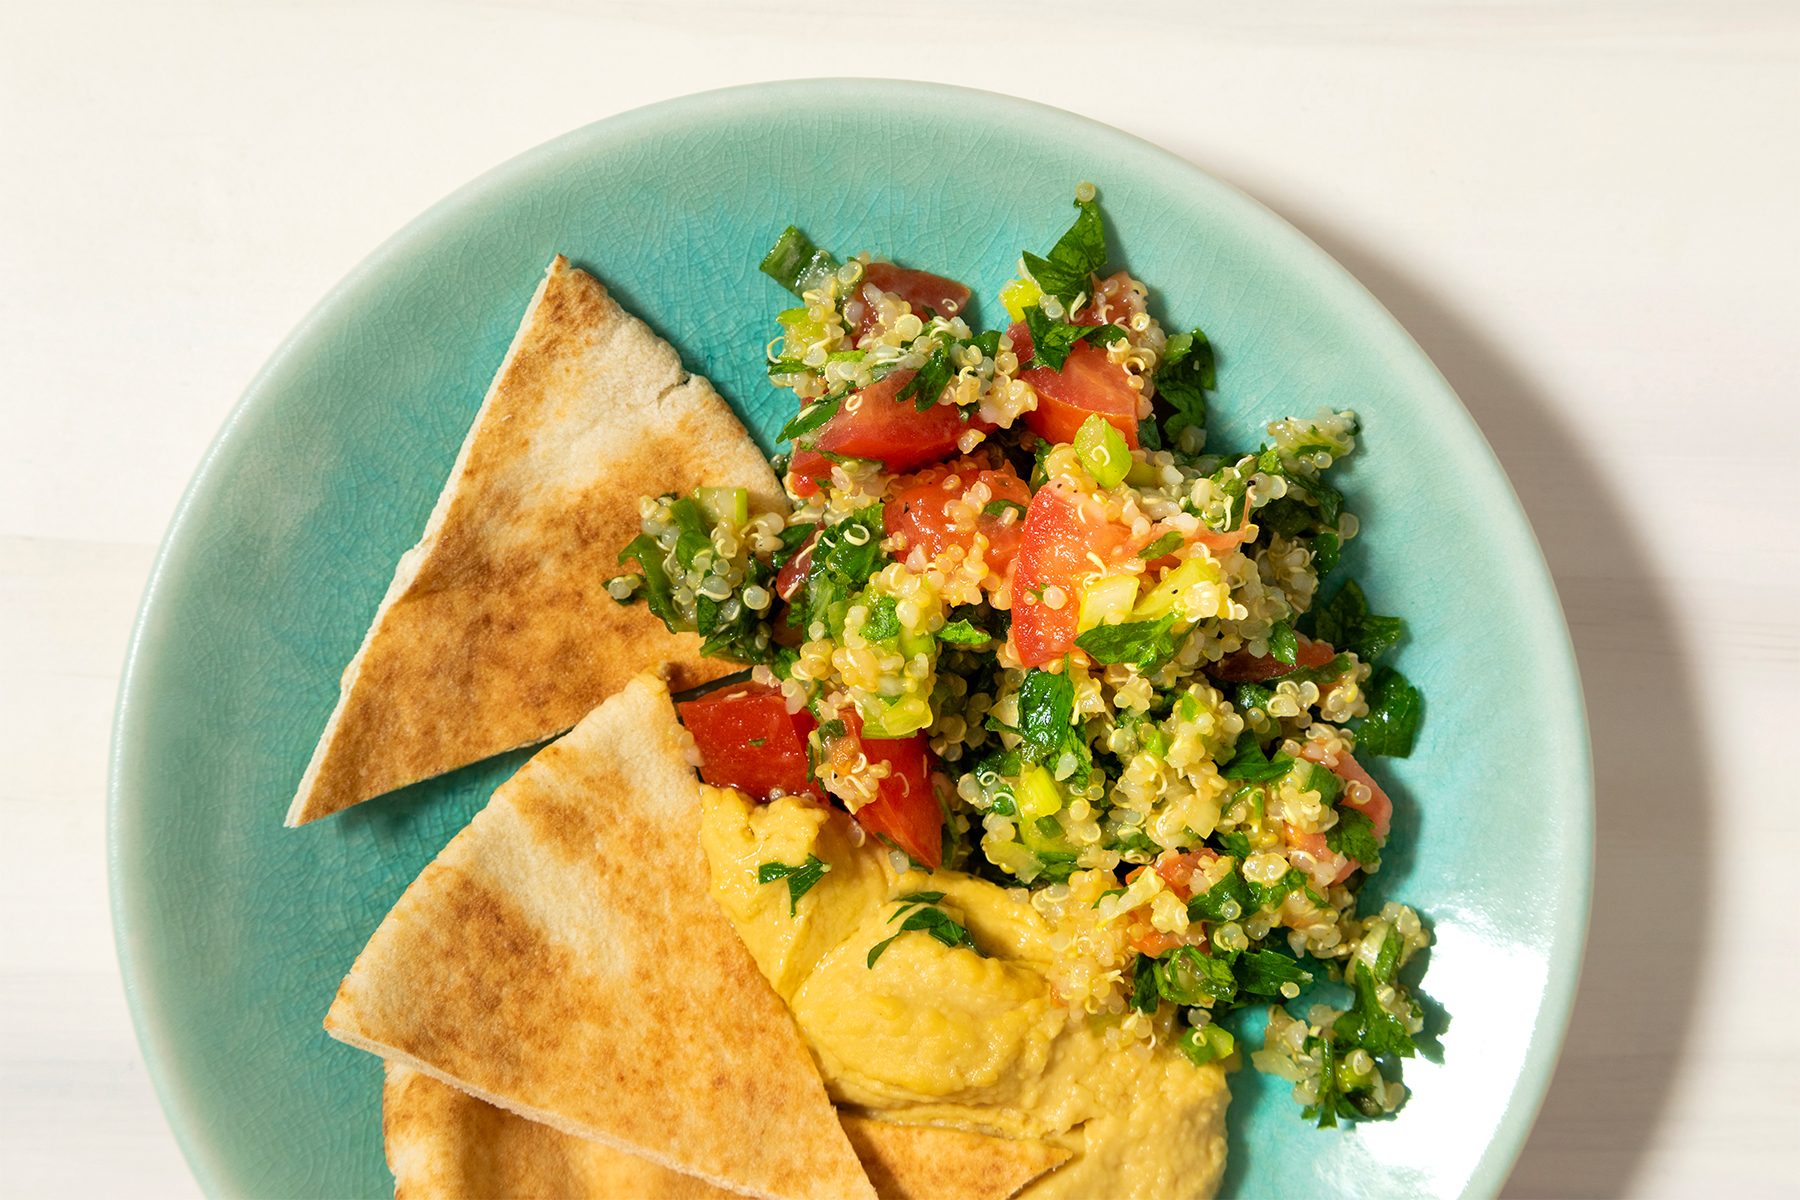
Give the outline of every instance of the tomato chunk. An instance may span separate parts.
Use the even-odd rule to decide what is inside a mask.
[[[777,574],[775,581],[775,590],[780,599],[790,602],[810,572],[813,545],[817,537],[817,528],[805,538],[796,553],[783,566]]]
[[[891,263],[875,262],[866,266],[862,285],[857,294],[844,303],[844,316],[852,328],[853,338],[858,343],[875,325],[877,306],[867,295],[867,289],[872,288],[896,295],[910,305],[914,313],[923,319],[934,314],[948,318],[962,312],[972,294],[969,288],[951,279],[923,271],[899,267]]]
[[[934,404],[921,413],[912,397],[902,401],[895,397],[917,372],[900,369],[846,399],[841,409],[820,429],[815,445],[818,450],[842,456],[878,460],[890,472],[910,471],[956,454],[960,437],[972,426],[986,432],[994,427],[978,420],[966,421],[954,406]],[[801,455],[797,451],[791,473],[800,474]],[[817,467],[809,458],[806,470],[818,477]],[[829,463],[820,455],[811,456],[825,463],[823,474],[829,476]]]
[[[1367,800],[1356,800],[1347,789],[1338,802],[1340,807],[1351,808],[1369,818],[1378,841],[1385,842],[1390,831],[1393,806],[1391,799],[1369,773],[1362,768],[1348,751],[1340,751],[1334,756],[1326,754],[1317,743],[1309,742],[1301,751],[1302,756],[1325,767],[1346,781],[1360,783],[1368,788],[1370,794]]]
[[[1073,648],[1078,631],[1081,600],[1087,581],[1098,572],[1091,553],[1110,566],[1132,551],[1129,531],[1108,522],[1090,502],[1055,483],[1039,490],[1032,498],[1023,526],[1016,564],[1011,635],[1021,663],[1029,668],[1054,661]]]
[[[1022,535],[1023,513],[1031,498],[1029,489],[1008,464],[993,470],[976,461],[966,458],[935,466],[895,481],[884,509],[885,528],[890,535],[904,535],[906,547],[898,556],[919,545],[934,559],[953,544],[968,552],[977,533],[985,536],[989,545],[985,555],[990,580],[996,584],[1004,578],[1017,553]],[[972,521],[951,512],[977,483],[985,485],[990,497],[976,508]]]
[[[1031,384],[1038,397],[1037,408],[1023,415],[1026,426],[1041,437],[1054,442],[1071,442],[1088,416],[1099,414],[1120,431],[1130,448],[1138,449],[1138,391],[1130,386],[1130,375],[1123,367],[1111,361],[1103,348],[1081,341],[1073,349],[1060,372],[1044,366],[1022,370],[1018,377]],[[1035,352],[1028,326],[1019,321],[1008,331],[1021,364]]]
[[[933,763],[924,732],[900,739],[863,738],[861,718],[851,706],[843,713],[848,739],[854,741],[871,762],[886,762],[890,772],[877,784],[877,795],[853,815],[869,834],[886,837],[911,857],[934,870],[942,864],[943,813],[930,780]]]
[[[1185,852],[1166,852],[1155,861],[1154,868],[1163,879],[1170,891],[1185,902],[1193,893],[1194,876],[1207,865],[1218,858],[1217,853],[1207,848],[1201,848]]]
[[[1241,649],[1225,656],[1207,671],[1215,680],[1232,683],[1260,682],[1286,675],[1298,669],[1320,667],[1331,661],[1337,652],[1328,643],[1297,635],[1296,662],[1290,665],[1267,655],[1260,656]]]
[[[700,777],[713,786],[736,788],[761,801],[777,794],[809,794],[823,799],[816,783],[809,779],[806,739],[817,724],[807,712],[790,713],[779,689],[762,685],[744,684],[724,688],[678,705],[679,716],[695,740],[701,758]]]

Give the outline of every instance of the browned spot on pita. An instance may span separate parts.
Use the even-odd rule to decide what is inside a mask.
[[[559,258],[551,266],[475,421],[419,544],[404,557],[360,649],[345,672],[341,695],[287,816],[290,824],[302,824],[399,787],[559,733],[643,669],[664,669],[677,690],[701,684],[737,668],[701,657],[695,635],[672,635],[642,605],[620,606],[605,593],[604,582],[621,571],[616,555],[638,530],[638,497],[706,485],[747,487],[762,508],[779,504],[779,486],[753,441],[705,379],[686,373],[673,349],[615,304],[598,281]]]
[[[345,978],[325,1023],[333,1036],[407,1064],[528,1117],[754,1195],[816,1200],[874,1196],[841,1128],[797,1028],[708,892],[708,873],[698,839],[699,790],[667,692],[657,680],[641,676],[523,767],[404,894]]]

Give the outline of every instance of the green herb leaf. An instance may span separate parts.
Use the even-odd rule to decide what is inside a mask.
[[[1151,1013],[1156,1011],[1160,999],[1157,983],[1154,960],[1148,956],[1140,954],[1134,961],[1134,975],[1131,1005],[1138,1012]]]
[[[680,618],[673,599],[673,589],[665,568],[663,552],[655,539],[646,534],[641,533],[625,546],[617,558],[620,565],[635,561],[639,565],[642,575],[644,594],[649,610],[672,631],[677,631]]]
[[[1380,862],[1381,845],[1375,836],[1372,819],[1355,809],[1338,808],[1338,824],[1326,832],[1326,842],[1330,850],[1355,860],[1366,868]]]
[[[1343,779],[1327,769],[1315,763],[1308,762],[1306,777],[1303,786],[1305,790],[1318,793],[1323,804],[1329,805],[1334,804],[1342,792],[1344,785]]]
[[[1157,399],[1167,408],[1173,410],[1162,422],[1163,439],[1172,447],[1179,447],[1181,435],[1187,428],[1204,431],[1207,417],[1206,392],[1216,388],[1216,361],[1212,345],[1203,331],[1196,328],[1185,334],[1178,333],[1168,338],[1162,360],[1154,378]]]
[[[1235,997],[1238,985],[1230,965],[1220,959],[1204,954],[1195,946],[1179,946],[1155,962],[1157,994],[1176,1004],[1186,1006],[1198,1005],[1208,1000],[1220,1005],[1227,1004]]]
[[[1100,343],[1108,343],[1130,337],[1122,327],[1112,324],[1094,326],[1078,325],[1048,317],[1039,307],[1033,306],[1025,311],[1025,319],[1033,342],[1033,356],[1023,364],[1024,368],[1046,367],[1061,372],[1075,346],[1081,342],[1090,340]]]
[[[798,227],[790,225],[783,232],[759,265],[760,271],[797,296],[814,287],[829,273],[836,270],[837,264],[830,253],[819,248]]]
[[[1270,656],[1279,662],[1291,666],[1297,663],[1298,639],[1292,625],[1289,621],[1284,620],[1277,623],[1272,630],[1267,640]]]
[[[1177,1049],[1196,1066],[1201,1066],[1234,1053],[1236,1041],[1232,1034],[1214,1021],[1202,1027],[1192,1027],[1185,1030],[1176,1043]]]
[[[1370,713],[1355,730],[1357,753],[1407,757],[1412,752],[1423,713],[1423,695],[1397,671],[1386,666],[1376,670],[1368,686]]]
[[[758,868],[758,884],[766,884],[782,879],[786,879],[790,900],[790,918],[796,914],[798,901],[831,869],[831,865],[810,854],[804,863],[795,866],[776,861],[764,862]]]
[[[1393,647],[1404,634],[1404,623],[1400,618],[1372,614],[1362,589],[1354,580],[1347,580],[1329,600],[1314,609],[1314,627],[1318,637],[1340,650],[1352,651],[1365,662],[1373,662]]]
[[[1074,721],[1074,695],[1072,683],[1065,673],[1054,673],[1035,668],[1026,673],[1018,694],[1019,727],[1016,731],[1021,740],[1019,751],[1026,761],[1054,766],[1066,753],[1075,755],[1078,769],[1089,760],[1086,744]]]
[[[1136,557],[1142,560],[1151,561],[1174,552],[1182,547],[1185,542],[1184,536],[1177,531],[1170,531],[1155,539],[1138,552]]]
[[[829,625],[841,625],[843,606],[887,560],[879,545],[884,535],[882,506],[875,503],[834,525],[823,528],[814,542],[806,588],[807,621],[824,620]]]
[[[1372,1055],[1405,1058],[1416,1055],[1416,1046],[1404,1023],[1380,1004],[1377,993],[1378,984],[1365,963],[1357,962],[1354,969],[1355,1006],[1333,1022],[1332,1031],[1338,1044],[1361,1047]]]
[[[868,599],[869,614],[863,626],[862,634],[868,641],[892,641],[898,639],[900,632],[896,598],[890,595],[881,594]]]
[[[804,407],[778,432],[777,441],[785,441],[801,437],[818,429],[828,422],[840,409],[844,396],[840,394],[825,398]]]
[[[1247,835],[1237,831],[1216,834],[1216,839],[1229,855],[1237,859],[1240,863],[1250,855],[1253,851]]]
[[[1217,922],[1240,920],[1251,914],[1254,907],[1243,878],[1235,867],[1206,891],[1193,895],[1187,904],[1190,920],[1202,919]],[[1243,837],[1235,834],[1226,837]],[[1247,842],[1243,848],[1248,852]]]
[[[925,412],[936,404],[957,372],[950,362],[951,341],[937,337],[925,362],[895,395],[895,401],[913,400],[917,412]]]
[[[1278,908],[1289,894],[1307,887],[1307,877],[1296,868],[1290,868],[1280,880],[1270,885],[1248,882],[1247,887],[1256,908],[1272,910]]]
[[[1290,983],[1301,985],[1311,982],[1313,976],[1299,965],[1295,959],[1274,950],[1261,949],[1241,954],[1233,965],[1239,987],[1246,992],[1269,997],[1282,996],[1282,985]]]
[[[942,893],[926,892],[903,898],[903,902],[929,900],[911,909],[897,933],[875,944],[867,956],[866,965],[871,968],[894,940],[908,932],[924,932],[947,947],[973,947],[973,942],[966,928],[951,918],[948,914],[931,905],[942,898]],[[893,916],[898,917],[903,910],[898,910]]]
[[[1153,672],[1175,656],[1181,639],[1170,635],[1176,618],[1172,614],[1151,620],[1096,626],[1077,637],[1076,644],[1098,662],[1109,665],[1122,663],[1133,665],[1145,673]]]
[[[960,619],[948,623],[936,633],[937,639],[947,644],[968,647],[976,647],[988,644],[992,639],[988,634],[965,619]]]
[[[1125,894],[1127,889],[1123,887],[1114,887],[1103,892],[1096,899],[1090,907],[1098,907],[1099,903],[1108,897]]]
[[[1105,235],[1098,205],[1093,201],[1076,200],[1078,214],[1073,224],[1044,258],[1028,252],[1022,255],[1026,268],[1043,292],[1056,297],[1071,308],[1079,297],[1091,293],[1091,277],[1105,266],[1107,253]]]
[[[1341,552],[1341,539],[1335,530],[1327,529],[1317,534],[1312,543],[1313,564],[1316,573],[1321,579],[1337,567]]]
[[[1246,734],[1241,736],[1238,746],[1232,757],[1221,769],[1220,774],[1227,779],[1251,782],[1271,782],[1287,774],[1294,761],[1289,755],[1278,754],[1272,759],[1268,757],[1254,737]]]

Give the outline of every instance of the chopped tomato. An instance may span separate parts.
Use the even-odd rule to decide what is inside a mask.
[[[1297,634],[1296,662],[1290,665],[1272,657],[1255,655],[1246,650],[1239,650],[1225,656],[1207,671],[1214,679],[1231,683],[1260,682],[1280,677],[1300,668],[1314,668],[1325,665],[1335,657],[1336,651],[1327,643]]]
[[[817,536],[816,529],[806,537],[797,553],[782,566],[775,579],[775,590],[780,599],[790,602],[810,571],[813,544]]]
[[[1185,902],[1193,893],[1193,877],[1205,866],[1218,858],[1217,853],[1209,849],[1202,848],[1180,853],[1166,852],[1155,861],[1154,868],[1163,879],[1170,891]]]
[[[935,466],[894,482],[884,509],[885,531],[905,537],[905,548],[897,556],[903,559],[909,548],[920,545],[934,559],[952,544],[970,550],[977,532],[985,536],[989,545],[985,557],[991,582],[1003,579],[1016,554],[1022,535],[1022,511],[1031,499],[1029,489],[1008,464],[999,469],[987,469],[980,462],[966,458]],[[977,484],[984,484],[991,496],[976,511],[972,521],[960,522],[950,515],[951,506],[963,501],[967,491]]]
[[[1033,497],[1024,522],[1016,564],[1011,635],[1022,665],[1033,668],[1055,660],[1073,648],[1077,634],[1082,593],[1089,578],[1131,552],[1132,543],[1127,530],[1107,522],[1092,502],[1055,484],[1040,489]]]
[[[927,272],[899,267],[889,263],[875,262],[866,266],[862,284],[856,295],[846,301],[843,315],[853,331],[853,340],[859,342],[874,326],[878,306],[865,294],[872,287],[897,296],[908,303],[914,313],[923,319],[933,314],[950,317],[962,312],[971,295],[971,290],[958,282]]]
[[[1093,296],[1072,319],[1073,324],[1093,326],[1109,323],[1124,326],[1136,314],[1144,311],[1144,299],[1132,287],[1134,281],[1128,272],[1120,271],[1099,282]]]
[[[848,740],[859,746],[872,762],[886,762],[890,772],[878,783],[876,797],[856,811],[855,818],[869,834],[887,837],[913,858],[934,870],[941,865],[943,814],[931,782],[933,761],[924,732],[900,739],[863,738],[861,718],[851,706],[844,714]]]
[[[814,444],[817,450],[837,455],[880,461],[889,472],[911,471],[957,453],[959,439],[971,426],[986,432],[994,427],[978,420],[966,421],[954,406],[934,404],[921,413],[913,398],[898,400],[895,395],[916,375],[912,370],[898,370],[846,399],[838,412],[821,428]],[[829,463],[822,454],[809,454],[806,466],[801,464],[802,452],[797,452],[790,473],[816,479],[829,475]],[[814,458],[825,464],[820,472]]]
[[[1132,948],[1149,957],[1156,958],[1179,946],[1187,944],[1180,936],[1156,929],[1145,920],[1133,923],[1129,928],[1128,940]]]
[[[1071,442],[1086,419],[1097,412],[1120,431],[1131,449],[1138,448],[1138,414],[1139,392],[1130,385],[1130,373],[1108,358],[1104,349],[1083,341],[1074,347],[1060,372],[1044,366],[1022,370],[1018,377],[1031,384],[1038,397],[1037,407],[1023,415],[1027,426],[1041,437],[1054,442]],[[1021,364],[1034,354],[1033,340],[1025,323],[1015,323],[1008,331]]]
[[[1324,880],[1331,884],[1341,883],[1361,866],[1357,861],[1329,849],[1325,834],[1318,832],[1301,832],[1283,821],[1283,828],[1289,848],[1310,857],[1318,866],[1318,870],[1305,872],[1317,881]]]
[[[788,470],[788,486],[795,495],[803,499],[818,493],[821,485],[831,477],[832,463],[830,459],[814,450],[803,448],[795,448]]]
[[[1348,751],[1340,751],[1335,756],[1327,754],[1317,743],[1309,742],[1301,751],[1302,756],[1325,767],[1346,781],[1359,783],[1369,789],[1369,799],[1360,801],[1353,798],[1347,788],[1338,802],[1340,806],[1354,809],[1370,819],[1377,840],[1384,843],[1390,831],[1393,806],[1391,799],[1374,779],[1362,768]]]
[[[780,690],[765,685],[745,684],[720,689],[678,706],[680,718],[694,738],[701,757],[701,777],[713,786],[737,788],[760,801],[777,793],[821,795],[815,782],[809,779],[806,740],[817,722],[805,711],[790,714]]]

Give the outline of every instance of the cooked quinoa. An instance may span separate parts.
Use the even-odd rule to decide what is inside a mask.
[[[750,513],[741,491],[644,498],[641,534],[620,556],[637,569],[608,584],[619,602],[645,601],[672,629],[698,631],[708,652],[749,666],[749,682],[725,700],[789,715],[775,736],[748,737],[743,711],[700,740],[706,778],[764,793],[802,792],[845,808],[903,864],[967,871],[1016,888],[1054,928],[1052,982],[1064,1003],[1092,1014],[1120,1044],[1156,1037],[1159,1009],[1181,1014],[1181,1049],[1197,1063],[1235,1055],[1239,1009],[1267,1008],[1267,1034],[1253,1064],[1290,1080],[1306,1114],[1322,1124],[1392,1112],[1405,1098],[1396,1063],[1414,1053],[1422,1011],[1398,976],[1429,937],[1414,910],[1393,902],[1363,916],[1358,892],[1380,866],[1393,804],[1359,761],[1411,752],[1423,701],[1383,658],[1404,635],[1337,566],[1360,524],[1328,477],[1358,445],[1355,414],[1328,410],[1270,420],[1253,450],[1212,444],[1206,398],[1216,385],[1213,348],[1200,330],[1169,334],[1151,312],[1146,284],[1107,265],[1094,189],[1081,185],[1076,223],[1045,256],[1026,254],[999,299],[1011,322],[987,331],[971,323],[967,288],[863,254],[841,262],[790,228],[763,267],[799,298],[765,348],[769,379],[799,400],[781,467],[790,497],[785,512]],[[1347,1007],[1317,1002],[1335,984]]]

